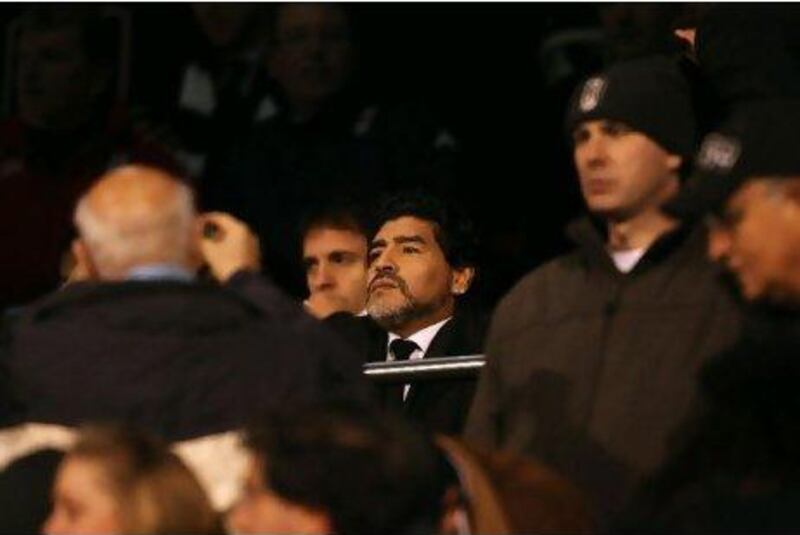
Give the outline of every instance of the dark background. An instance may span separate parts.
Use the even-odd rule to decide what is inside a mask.
[[[680,52],[670,30],[687,9],[686,4],[521,4],[483,3],[475,4],[350,4],[360,51],[362,80],[387,100],[424,102],[454,134],[461,150],[454,196],[463,200],[481,229],[484,275],[480,298],[489,306],[526,271],[568,247],[561,234],[564,224],[580,211],[581,203],[561,122],[566,101],[575,83],[615,57],[639,55],[654,51]],[[180,68],[203,44],[188,4],[108,4],[126,9],[131,15],[132,37],[130,83],[127,99],[130,107],[148,109],[156,119],[173,98]],[[605,36],[604,42],[594,47],[576,47],[570,53],[572,71],[554,82],[547,79],[540,55],[543,42],[555,35],[590,28]],[[3,4],[0,8],[0,19],[5,36],[10,21],[31,4]],[[8,39],[2,41],[4,102],[10,102],[8,77]],[[14,111],[6,104],[5,115]]]

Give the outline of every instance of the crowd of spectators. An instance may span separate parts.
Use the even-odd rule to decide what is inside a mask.
[[[452,51],[452,63],[435,77],[424,65],[461,32],[457,11],[440,7],[225,3],[178,6],[36,5],[3,8],[5,114],[0,121],[0,282],[0,531],[58,533],[664,533],[797,532],[800,497],[800,365],[800,53],[793,30],[800,14],[794,7],[690,4],[466,7],[463,18],[487,29],[484,50],[528,58],[508,79],[496,75],[506,59],[469,58],[471,89],[455,98],[445,79],[472,48]],[[400,50],[420,53],[410,80],[399,55],[377,45],[401,34]],[[436,35],[419,50],[412,21],[428,14]]]

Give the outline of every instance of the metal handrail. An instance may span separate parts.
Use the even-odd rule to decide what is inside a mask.
[[[478,354],[465,356],[442,357],[402,361],[373,362],[363,365],[363,373],[370,380],[381,383],[411,383],[422,381],[461,378],[475,378],[485,363],[485,355]]]

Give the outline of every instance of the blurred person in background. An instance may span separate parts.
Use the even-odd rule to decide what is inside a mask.
[[[200,463],[222,479],[223,498],[210,489],[215,505],[225,508],[227,477],[235,478],[236,457],[226,436],[235,432],[254,414],[277,407],[339,398],[362,400],[366,397],[360,363],[352,352],[302,307],[257,274],[260,258],[259,241],[245,225],[225,213],[196,214],[191,188],[170,175],[154,168],[133,165],[119,167],[103,176],[79,201],[75,217],[79,237],[74,246],[77,263],[71,284],[22,311],[9,326],[0,346],[0,378],[5,380],[0,396],[0,436],[0,456],[22,456],[38,444],[28,424],[46,424],[67,430],[85,421],[121,421],[154,432],[169,442],[209,439],[209,449],[229,459],[231,469],[220,474],[213,456],[207,453]],[[204,264],[216,282],[201,279],[196,271]]]
[[[277,111],[271,94],[273,86],[268,79],[264,63],[268,36],[267,12],[269,8],[263,5],[242,3],[192,3],[191,8],[192,20],[201,37],[199,45],[191,50],[191,56],[180,68],[180,75],[175,94],[171,96],[168,120],[181,144],[179,157],[191,175],[202,180],[208,161],[227,149],[229,144],[260,122],[271,117]]]
[[[298,247],[301,217],[308,210],[344,193],[353,196],[356,203],[366,206],[387,189],[422,184],[447,192],[451,182],[455,159],[455,141],[425,110],[414,104],[396,104],[372,94],[359,67],[359,36],[355,7],[341,4],[278,4],[273,6],[267,62],[268,70],[276,83],[275,112],[214,164],[209,164],[209,175],[201,196],[205,207],[230,212],[254,227],[269,254],[265,261],[265,268],[277,283],[299,297],[305,292]]]
[[[414,428],[394,417],[345,405],[330,405],[325,407],[313,406],[291,413],[277,413],[261,420],[247,435],[246,444],[250,453],[249,469],[242,498],[229,515],[228,526],[238,533],[371,534],[411,534],[434,533],[439,529],[448,474],[445,464],[431,441]]]
[[[800,467],[794,454],[800,442],[800,407],[796,390],[800,375],[797,356],[800,350],[800,158],[797,148],[800,144],[796,126],[800,116],[800,100],[772,99],[740,103],[725,123],[705,138],[697,157],[694,175],[677,197],[665,207],[669,213],[690,221],[706,218],[709,235],[708,255],[727,270],[747,312],[739,341],[705,365],[698,378],[699,401],[673,437],[671,455],[643,486],[619,521],[619,533],[728,533],[732,532],[795,533],[800,526],[797,511],[800,500]]]
[[[521,455],[503,451],[482,451],[471,447],[457,438],[438,435],[435,440],[457,475],[446,495],[442,534],[452,535],[471,533],[489,533],[497,535],[523,533],[546,535],[594,533],[594,528],[585,498],[570,482],[545,466]]]
[[[326,208],[318,211],[306,218],[301,232],[303,256],[309,295],[304,304],[309,312],[319,318],[325,318],[336,312],[346,312],[356,315],[363,315],[365,311],[367,290],[367,227],[363,217],[354,206],[343,203],[338,205],[334,203]]]
[[[792,99],[772,99],[741,103],[729,119],[719,128],[706,137],[698,155],[694,175],[686,187],[666,208],[668,212],[687,220],[695,220],[705,217],[709,228],[709,257],[723,266],[735,277],[742,297],[750,303],[766,303],[776,307],[795,308],[800,301],[800,207],[800,157],[795,149],[800,143],[800,137],[794,130],[795,121],[800,120],[800,101]]]
[[[59,466],[52,492],[52,512],[42,527],[43,532],[49,535],[60,534],[117,534],[130,533],[165,534],[174,533],[209,534],[222,533],[221,523],[201,485],[186,465],[159,440],[149,435],[121,427],[107,427],[85,428]]]
[[[70,220],[73,207],[78,198],[100,173],[122,162],[139,161],[175,170],[172,158],[164,148],[147,140],[145,135],[136,131],[116,97],[116,81],[122,37],[115,20],[105,15],[100,6],[34,6],[22,14],[13,46],[16,62],[14,84],[16,103],[14,114],[0,124],[0,239],[8,252],[0,266],[0,309],[25,303],[58,287],[61,261],[73,236]]]

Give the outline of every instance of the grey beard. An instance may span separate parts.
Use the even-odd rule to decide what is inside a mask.
[[[437,304],[433,303],[424,305],[419,303],[409,294],[405,288],[401,286],[401,291],[405,299],[404,303],[393,307],[383,306],[378,303],[367,302],[367,311],[370,317],[384,329],[388,331],[395,331],[412,321],[427,316],[438,308]]]
[[[391,307],[385,307],[378,304],[372,304],[368,303],[367,308],[368,313],[380,326],[389,331],[395,330],[396,328],[400,327],[417,318],[420,314],[420,310],[413,301],[406,296],[406,301],[399,306]]]

